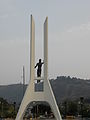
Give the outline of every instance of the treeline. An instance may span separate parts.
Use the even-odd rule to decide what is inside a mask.
[[[0,118],[15,118],[17,113],[16,108],[16,102],[12,103],[11,104],[7,102],[8,101],[2,98],[0,98]]]
[[[66,118],[66,116],[73,116],[77,117],[81,116],[82,118],[85,117],[90,118],[90,99],[84,99],[84,97],[81,97],[77,100],[72,100],[74,101],[70,100],[67,100],[63,101],[60,105],[59,103],[59,108],[61,113],[64,118]]]
[[[84,99],[84,97],[81,97],[77,100],[64,100],[62,103],[58,104],[59,109],[61,114],[63,118],[66,118],[68,116],[72,116],[76,117],[80,116],[82,117],[86,117],[90,118],[90,99]],[[5,99],[1,98],[0,99],[0,118],[15,118],[18,111],[18,108],[16,102],[12,103],[8,103]],[[46,116],[45,115],[49,117],[49,116],[53,116],[52,110],[51,109],[49,105],[47,104],[39,104],[41,103],[37,104],[33,106],[28,106],[30,107],[26,110],[25,117],[29,117],[30,118],[33,114],[33,117],[42,115]]]

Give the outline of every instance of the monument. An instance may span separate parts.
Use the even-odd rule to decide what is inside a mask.
[[[36,77],[35,76],[35,25],[34,20],[32,14],[31,16],[31,32],[30,36],[31,34],[30,47],[30,82],[27,88],[24,96],[19,109],[18,113],[16,117],[16,120],[23,120],[23,118],[25,111],[30,103],[33,102],[41,101],[42,102],[47,102],[50,106],[52,110],[52,112],[53,112],[56,119],[57,120],[62,120],[57,104],[52,90],[50,83],[48,79],[48,18],[47,16],[44,24],[44,64],[43,62],[44,69],[44,73],[43,78],[41,75]],[[43,80],[43,91],[35,91],[35,80],[39,80],[39,81]],[[37,83],[38,85],[38,82]]]

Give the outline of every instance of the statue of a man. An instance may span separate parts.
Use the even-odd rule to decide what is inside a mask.
[[[38,60],[40,61],[36,64],[35,68],[38,67],[37,70],[37,77],[41,77],[41,69],[42,71],[41,67],[42,69],[42,64],[44,64],[44,62],[41,62],[41,59]]]

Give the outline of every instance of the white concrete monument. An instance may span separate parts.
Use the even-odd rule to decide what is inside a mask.
[[[30,82],[27,88],[24,96],[19,109],[17,116],[16,115],[16,120],[23,120],[23,118],[25,111],[30,103],[34,101],[35,103],[35,101],[39,101],[40,103],[40,101],[47,102],[50,106],[52,110],[52,112],[53,112],[56,119],[57,120],[62,120],[57,104],[55,98],[50,84],[48,78],[48,16],[46,19],[44,25],[44,73],[43,77],[35,77],[35,67],[34,69],[35,65],[35,25],[34,20],[32,14],[31,16],[31,34],[30,49]],[[35,89],[35,80],[43,80],[43,91],[40,91],[36,92]]]

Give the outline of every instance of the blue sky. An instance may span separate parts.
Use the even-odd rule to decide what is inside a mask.
[[[0,0],[0,84],[5,84],[20,83],[22,80],[22,68],[23,64],[25,66],[26,80],[27,84],[29,81],[29,59],[30,27],[30,15],[32,14],[34,18],[35,22],[35,28],[36,50],[36,61],[37,63],[39,57],[43,59],[43,24],[45,20],[46,16],[48,16],[49,34],[49,78],[54,78],[57,76],[64,75],[68,76],[68,75],[81,78],[90,78],[90,54],[89,56],[90,47],[90,0]]]

